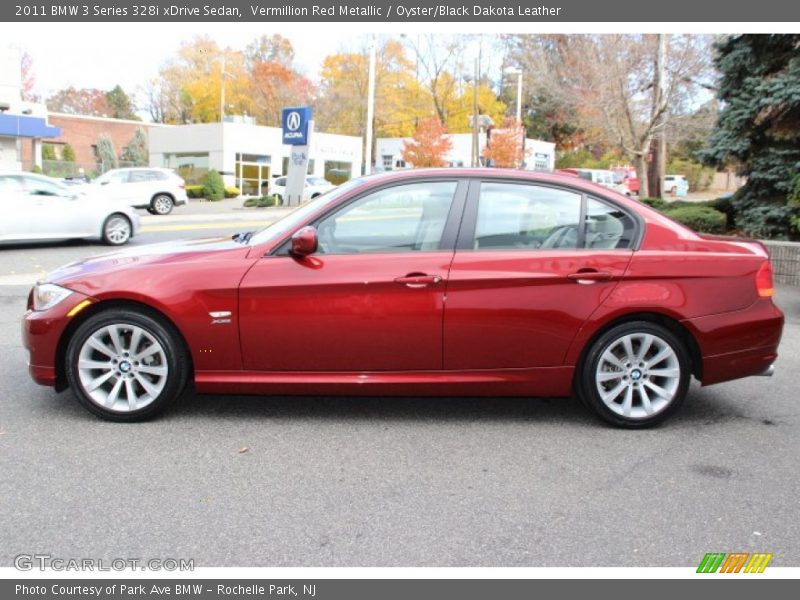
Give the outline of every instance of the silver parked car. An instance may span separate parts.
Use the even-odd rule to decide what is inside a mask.
[[[337,187],[322,177],[312,176],[307,176],[306,178],[303,196],[304,201],[315,198]],[[270,194],[277,195],[281,200],[285,196],[288,176],[281,176],[275,180],[270,190]]]
[[[116,246],[127,243],[139,230],[139,217],[132,208],[121,202],[110,202],[101,195],[84,193],[78,186],[69,186],[56,179],[29,173],[0,171],[0,205],[3,215],[0,219],[0,242],[17,242],[90,238],[99,239],[108,244]]]

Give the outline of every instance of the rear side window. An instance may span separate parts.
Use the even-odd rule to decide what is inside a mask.
[[[131,171],[129,175],[129,183],[140,183],[150,181],[153,179],[148,171]]]
[[[572,192],[543,186],[485,182],[481,184],[475,235],[473,248],[477,250],[486,249],[530,249],[577,248],[581,208],[581,195]]]
[[[633,219],[626,213],[614,206],[592,198],[587,198],[585,224],[585,247],[601,249],[627,249],[632,247],[635,231],[635,225]]]

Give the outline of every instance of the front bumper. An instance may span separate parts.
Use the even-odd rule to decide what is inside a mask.
[[[59,343],[64,332],[74,317],[70,317],[66,314],[78,304],[85,300],[89,297],[76,291],[71,295],[55,306],[45,311],[35,311],[29,308],[22,318],[22,339],[24,347],[28,350],[28,364],[29,372],[34,381],[40,385],[53,386],[57,385],[58,373],[57,364],[59,347]]]

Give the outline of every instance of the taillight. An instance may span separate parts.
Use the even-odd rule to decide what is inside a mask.
[[[756,285],[759,297],[772,297],[774,294],[773,280],[772,267],[770,261],[766,260],[759,269],[756,276]]]

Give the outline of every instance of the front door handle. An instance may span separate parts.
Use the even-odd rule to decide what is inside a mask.
[[[577,283],[586,285],[604,281],[608,281],[614,277],[612,273],[604,271],[588,270],[582,270],[577,272],[568,274],[567,277],[572,280],[575,280]]]
[[[408,275],[394,279],[395,283],[406,285],[406,287],[413,288],[421,288],[440,283],[442,281],[442,277],[438,275],[429,275],[422,273],[410,273]]]

